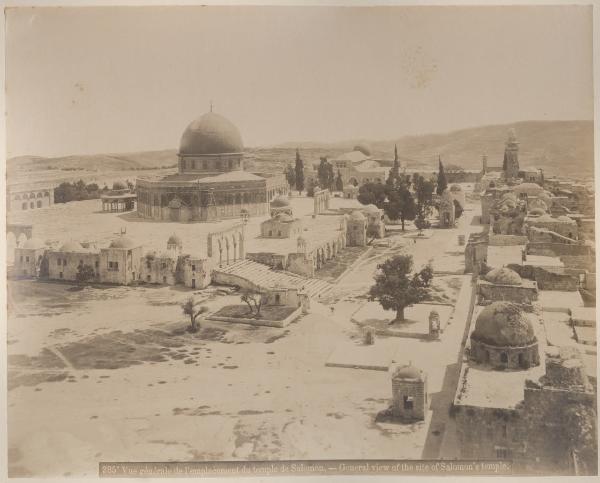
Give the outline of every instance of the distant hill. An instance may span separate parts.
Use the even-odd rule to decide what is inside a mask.
[[[319,157],[325,155],[334,156],[350,149],[360,143],[368,143],[372,149],[372,155],[376,158],[393,159],[394,144],[397,144],[400,159],[406,161],[409,166],[436,166],[439,154],[444,163],[458,165],[466,169],[481,169],[481,154],[487,154],[489,166],[501,166],[508,129],[515,128],[520,145],[519,159],[522,167],[533,166],[543,168],[547,174],[555,174],[589,176],[594,174],[593,121],[524,121],[511,124],[485,126],[458,130],[449,133],[401,137],[394,140],[380,141],[359,139],[337,143],[317,145],[313,143],[297,143],[305,160],[318,161]],[[293,161],[296,147],[292,142],[279,146],[250,150],[259,161],[284,156],[288,152],[287,161]]]
[[[504,143],[509,128],[515,128],[520,145],[520,163],[522,167],[533,166],[544,168],[546,173],[585,177],[593,176],[594,167],[593,146],[593,121],[525,121],[512,124],[496,125],[464,129],[446,133],[415,136],[407,136],[385,141],[359,139],[327,144],[310,142],[302,143],[290,142],[275,146],[246,148],[247,168],[266,172],[281,171],[282,167],[294,161],[296,146],[300,149],[305,163],[317,163],[321,156],[333,157],[350,150],[359,143],[366,143],[371,146],[374,158],[392,160],[395,143],[398,147],[399,158],[411,167],[425,166],[435,167],[440,154],[444,163],[458,165],[466,169],[481,169],[481,154],[487,153],[489,166],[501,166],[503,157]],[[53,178],[73,178],[74,172],[99,174],[111,172],[147,170],[174,167],[177,163],[176,149],[169,150],[120,154],[76,155],[53,158],[23,156],[9,159],[7,163],[7,179],[26,177],[31,180],[51,174]]]

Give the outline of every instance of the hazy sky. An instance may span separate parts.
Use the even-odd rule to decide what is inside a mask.
[[[290,141],[336,141],[356,138],[389,139],[411,134],[449,131],[465,127],[522,120],[593,119],[592,46],[592,7],[560,6],[554,7],[390,7],[381,8],[223,7],[21,8],[8,10],[6,67],[8,127],[7,144],[9,157],[27,154],[47,156],[84,153],[115,152],[176,148],[187,124],[208,110],[211,98],[217,111],[238,125],[246,147]]]

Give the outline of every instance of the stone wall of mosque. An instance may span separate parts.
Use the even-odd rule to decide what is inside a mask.
[[[308,277],[314,277],[315,273],[315,261],[311,254],[297,253],[288,253],[288,259],[287,270],[294,273]]]
[[[251,253],[247,253],[246,258],[253,261],[267,265],[274,269],[285,270],[288,264],[288,255],[284,254],[280,254],[271,252],[255,252]]]

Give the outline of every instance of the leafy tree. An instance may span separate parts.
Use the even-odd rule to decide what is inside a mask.
[[[241,296],[241,300],[247,304],[250,310],[250,314],[254,314],[255,317],[259,317],[260,315],[261,308],[264,303],[266,299],[265,295],[261,293],[249,290],[244,290]]]
[[[337,176],[335,180],[335,187],[336,191],[343,191],[343,181],[340,170],[338,168]]]
[[[99,188],[98,184],[94,183],[90,183],[86,185],[86,188],[85,188],[88,193],[94,193],[98,191],[99,189]]]
[[[300,195],[303,190],[305,186],[304,181],[304,165],[299,153],[299,149],[296,150],[295,171],[295,186]]]
[[[462,214],[464,210],[460,204],[457,200],[453,200],[454,205],[455,209],[455,219],[459,219]]]
[[[429,216],[434,203],[433,194],[435,188],[434,183],[430,180],[426,179],[422,176],[416,174],[413,178],[413,185],[415,192],[417,212],[417,217],[425,220]]]
[[[378,301],[384,310],[396,310],[396,318],[389,323],[404,321],[404,309],[427,298],[431,281],[433,277],[433,270],[431,265],[427,265],[418,272],[411,274],[413,267],[413,260],[411,255],[400,255],[389,259],[378,265],[378,272],[375,276],[375,283],[369,291],[369,300]]]
[[[114,181],[112,186],[112,190],[121,190],[126,189],[126,185],[122,182],[118,181]]]
[[[448,185],[445,173],[444,171],[444,167],[441,161],[441,157],[439,157],[439,169],[437,179],[437,183],[436,194],[441,195],[447,187]]]
[[[334,181],[334,177],[333,166],[328,161],[326,157],[320,157],[320,163],[317,170],[317,175],[319,182],[319,186],[325,189],[330,189]]]
[[[286,179],[290,187],[291,188],[295,187],[296,179],[296,174],[295,170],[292,166],[288,164],[286,168],[285,173]]]
[[[135,187],[134,183],[127,179],[126,182],[126,184],[129,190],[132,191],[133,191]]]
[[[306,185],[306,195],[309,197],[313,197],[314,195],[315,190],[318,189],[318,186],[313,178],[308,178]]]
[[[95,277],[95,272],[94,267],[88,264],[79,264],[76,275],[76,283],[83,284],[92,281]]]
[[[401,181],[395,188],[388,188],[387,193],[388,201],[384,206],[384,211],[389,218],[393,220],[400,220],[402,225],[403,232],[405,228],[405,221],[410,220],[414,220],[417,213],[415,202],[412,194],[405,183]]]
[[[208,311],[208,307],[201,305],[195,301],[194,297],[190,296],[182,305],[182,310],[184,314],[190,316],[190,326],[188,330],[193,333],[197,332],[200,326],[197,322],[197,317],[203,313]]]
[[[357,198],[360,203],[366,205],[373,204],[379,208],[384,208],[387,193],[386,186],[380,183],[365,183],[359,188],[359,192]]]

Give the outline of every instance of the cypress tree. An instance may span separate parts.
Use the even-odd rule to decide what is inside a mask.
[[[447,187],[448,185],[447,180],[445,174],[443,165],[441,161],[441,155],[439,158],[439,170],[437,180],[437,185],[436,194],[441,195]]]
[[[295,185],[300,194],[304,189],[304,168],[303,161],[300,156],[298,148],[296,151],[295,172]]]

